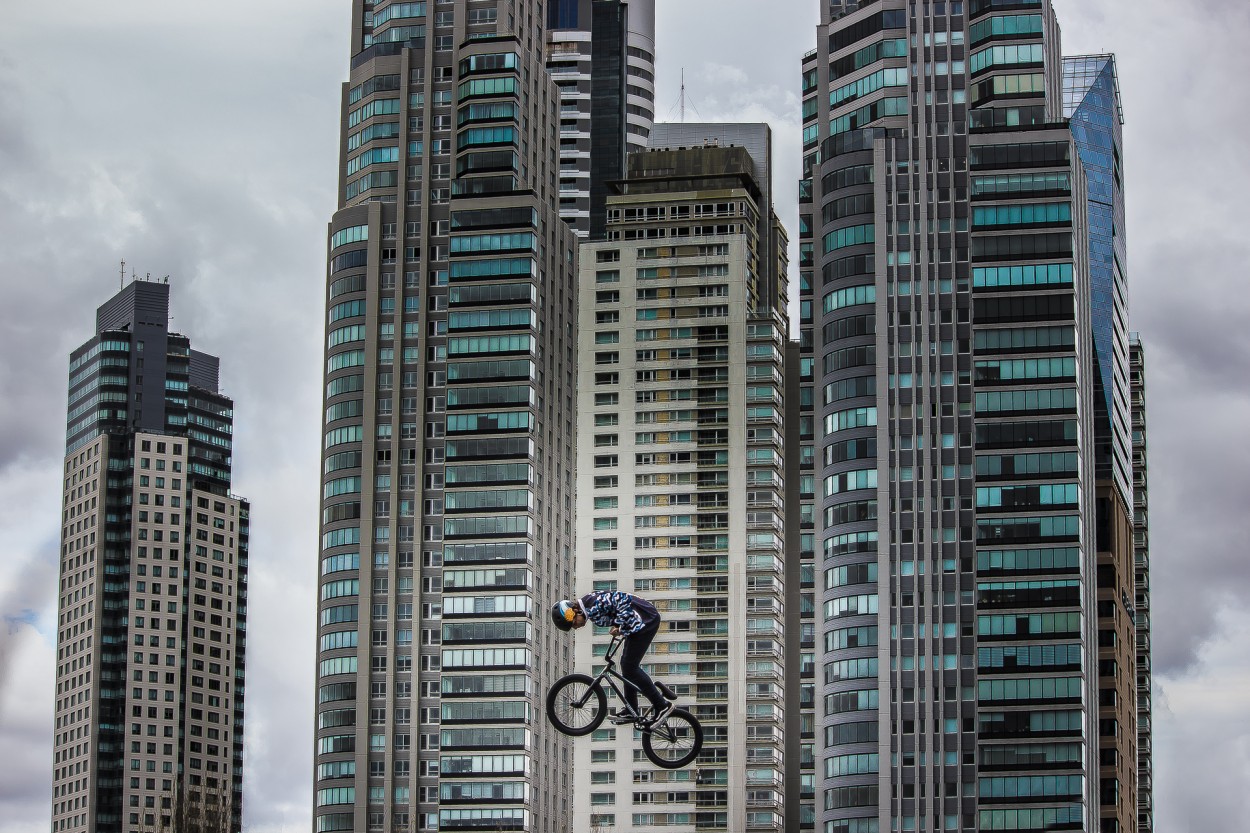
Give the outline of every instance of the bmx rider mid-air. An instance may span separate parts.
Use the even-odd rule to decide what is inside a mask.
[[[581,628],[589,621],[601,627],[609,627],[613,636],[620,636],[625,643],[619,663],[621,675],[638,688],[626,687],[624,694],[628,707],[620,709],[610,717],[614,724],[630,723],[639,712],[636,694],[641,691],[651,703],[652,711],[647,717],[647,725],[657,725],[675,708],[661,693],[649,675],[641,667],[641,662],[659,628],[661,617],[653,604],[645,599],[620,591],[595,591],[578,599],[558,601],[552,608],[552,620],[563,631]]]

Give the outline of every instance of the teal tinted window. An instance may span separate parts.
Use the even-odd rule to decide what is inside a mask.
[[[346,172],[348,177],[363,168],[373,164],[378,164],[398,161],[399,155],[398,147],[372,148],[349,160]]]
[[[1030,64],[1040,64],[1044,62],[1044,46],[1040,43],[994,46],[972,53],[970,61],[970,71],[974,74],[993,66]]]
[[[453,237],[451,241],[451,252],[456,253],[529,250],[533,251],[537,249],[537,240],[533,233],[515,233],[472,235]]]
[[[534,338],[527,335],[515,335],[513,336],[492,336],[453,338],[448,340],[448,355],[453,356],[484,354],[492,354],[530,352],[534,349]]]
[[[991,176],[976,176],[972,178],[971,196],[975,197],[999,194],[1023,194],[1040,192],[1057,193],[1071,193],[1071,178],[1069,172],[1043,172],[1039,173],[1012,174]]]
[[[376,99],[356,109],[349,112],[348,126],[352,127],[369,118],[379,115],[396,114],[400,113],[400,100],[396,98],[389,98],[385,99]]]
[[[378,139],[399,137],[399,122],[383,122],[369,125],[348,137],[348,151],[356,150],[363,144]]]
[[[532,323],[532,312],[528,309],[503,309],[499,310],[479,310],[460,312],[453,312],[448,315],[448,327],[449,331],[469,329],[526,327]]]
[[[830,93],[829,102],[832,107],[860,98],[883,88],[892,87],[907,86],[909,79],[909,73],[906,67],[884,68],[854,82],[835,89]]]
[[[875,227],[871,224],[865,224],[838,229],[824,236],[823,241],[823,250],[826,254],[849,246],[875,242]]]
[[[978,414],[1041,411],[1049,412],[1075,410],[1077,403],[1077,391],[1073,388],[1022,390],[976,392],[975,397],[975,409]]]
[[[394,3],[378,11],[373,14],[373,25],[377,27],[393,19],[419,18],[426,16],[426,2],[410,2],[408,3]]]
[[[851,113],[830,120],[830,136],[837,135],[866,126],[873,121],[887,116],[906,115],[908,111],[908,102],[906,97],[885,98],[865,106]]]
[[[331,249],[336,248],[348,243],[366,241],[368,238],[368,225],[360,225],[347,228],[334,233],[331,238]]]
[[[329,322],[331,323],[351,317],[364,316],[366,311],[366,303],[362,300],[354,300],[334,305],[329,312]]]
[[[973,46],[992,37],[1001,36],[1011,37],[1022,35],[1039,35],[1043,33],[1041,14],[1021,14],[997,16],[975,22],[970,28],[970,38]]]
[[[459,146],[462,148],[479,145],[514,144],[516,140],[514,128],[510,127],[488,127],[467,129],[459,134]]]
[[[423,41],[426,35],[426,25],[411,25],[409,26],[396,26],[375,34],[365,35],[364,44],[367,47],[377,43],[396,43],[408,41]]]
[[[1048,285],[1072,285],[1073,267],[1069,262],[1063,264],[1049,264],[991,267],[977,267],[973,269],[973,286],[977,288],[987,288]]]
[[[1069,484],[1034,484],[1011,486],[977,487],[976,492],[976,504],[978,508],[990,508],[1042,506],[1062,505],[1067,506],[1076,505],[1079,499],[1079,486],[1074,483]]]
[[[460,84],[457,91],[459,100],[481,96],[495,96],[516,94],[516,77],[510,77],[495,78],[473,79]]]
[[[1076,374],[1076,360],[1072,357],[1051,358],[1005,361],[979,361],[975,363],[975,379],[979,382],[1002,382],[1022,380],[1055,379],[1074,379]]]
[[[973,223],[974,227],[985,227],[1027,225],[1047,225],[1071,222],[1071,204],[1066,203],[1051,203],[989,206],[974,206]]]

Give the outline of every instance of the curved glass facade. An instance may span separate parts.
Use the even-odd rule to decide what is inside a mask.
[[[547,773],[568,770],[569,743],[536,718],[547,686],[563,671],[570,647],[543,615],[546,599],[562,595],[571,564],[572,367],[573,237],[556,215],[558,150],[538,137],[557,121],[558,94],[541,69],[544,19],[524,5],[508,13],[489,3],[357,3],[352,14],[359,47],[344,89],[339,207],[328,229],[323,467],[322,482],[314,829],[376,831],[423,829],[553,830],[569,812],[569,781]]]

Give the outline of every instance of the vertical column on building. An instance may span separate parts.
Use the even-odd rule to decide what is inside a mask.
[[[1152,706],[1150,553],[1148,511],[1148,453],[1146,407],[1146,362],[1144,345],[1136,333],[1130,333],[1130,390],[1133,492],[1134,496],[1133,523],[1136,652],[1137,656],[1138,800],[1138,833],[1153,833],[1153,783]]]

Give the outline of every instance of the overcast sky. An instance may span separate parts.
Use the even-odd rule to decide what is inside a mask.
[[[170,276],[175,328],[221,359],[223,387],[236,401],[235,490],[252,501],[246,758],[246,827],[256,833],[310,830],[318,459],[325,227],[335,207],[339,86],[348,72],[348,0],[218,0],[214,3],[62,0],[56,4],[7,3],[0,39],[0,541],[0,832],[44,833],[50,818],[58,528],[68,352],[92,334],[95,307],[116,292],[122,258],[141,275]],[[1131,321],[1147,346],[1153,579],[1157,828],[1163,833],[1205,833],[1243,828],[1250,771],[1250,450],[1238,440],[1250,425],[1250,240],[1243,213],[1250,188],[1246,83],[1250,76],[1250,3],[1240,0],[1056,0],[1067,54],[1116,51],[1124,94]],[[768,121],[773,125],[777,210],[794,238],[799,156],[799,57],[815,45],[816,0],[659,0],[657,116],[676,120],[680,71],[685,67],[689,120]]]

